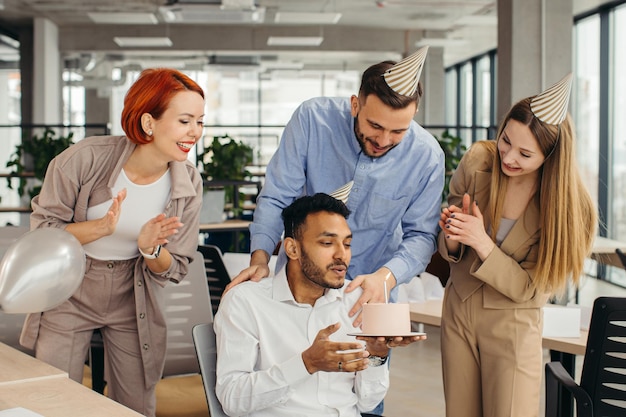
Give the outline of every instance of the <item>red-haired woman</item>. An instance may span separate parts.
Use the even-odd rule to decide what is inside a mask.
[[[31,228],[52,227],[64,229],[72,234],[82,243],[87,256],[85,276],[80,287],[72,297],[60,306],[46,312],[28,315],[20,342],[35,351],[36,357],[68,372],[72,380],[81,381],[85,361],[94,329],[101,329],[106,357],[105,363],[109,397],[147,416],[155,416],[155,386],[161,377],[165,356],[166,324],[158,302],[160,290],[170,281],[178,282],[184,278],[198,242],[198,217],[201,205],[202,179],[195,166],[187,160],[188,153],[203,134],[204,94],[201,88],[186,75],[172,69],[149,69],[142,72],[126,94],[122,116],[122,127],[126,135],[87,138],[68,148],[50,163],[40,194],[32,200]]]

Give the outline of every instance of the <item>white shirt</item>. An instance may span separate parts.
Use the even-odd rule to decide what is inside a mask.
[[[387,365],[371,367],[357,373],[335,372],[318,372],[309,375],[303,362],[301,354],[312,345],[319,331],[336,322],[341,322],[341,327],[329,338],[334,341],[356,341],[355,337],[346,334],[362,331],[352,326],[352,318],[348,317],[348,312],[360,295],[360,289],[344,295],[344,289],[327,291],[313,306],[297,303],[291,292],[283,269],[273,278],[266,278],[258,282],[245,282],[234,287],[222,298],[214,323],[217,339],[217,380],[216,393],[226,413],[233,416],[341,416],[360,417],[360,411],[372,410],[384,397],[389,385],[389,371]]]
[[[137,243],[139,232],[145,223],[163,211],[169,199],[171,187],[171,178],[169,168],[161,177],[151,184],[141,185],[133,183],[126,175],[123,169],[119,175],[111,192],[115,197],[119,191],[126,188],[127,195],[121,206],[120,214],[116,228],[112,234],[83,245],[85,252],[94,259],[107,260],[122,260],[136,258],[139,254]],[[90,220],[102,218],[108,211],[112,203],[112,199],[103,203],[87,209],[87,219]]]

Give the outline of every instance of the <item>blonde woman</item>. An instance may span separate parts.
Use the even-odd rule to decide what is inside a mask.
[[[574,129],[567,110],[571,85],[571,74],[538,96],[526,98],[515,104],[503,120],[496,140],[475,143],[464,156],[450,183],[449,206],[442,211],[440,220],[439,251],[450,264],[450,276],[444,298],[441,336],[446,417],[501,417],[538,416],[542,375],[542,307],[552,295],[562,293],[571,279],[576,285],[582,272],[584,260],[591,250],[597,221],[596,210],[576,168],[574,150]]]

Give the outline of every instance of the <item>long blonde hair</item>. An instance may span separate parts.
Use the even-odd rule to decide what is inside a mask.
[[[497,138],[500,138],[509,120],[513,119],[529,127],[546,158],[541,168],[537,194],[540,211],[540,235],[538,259],[532,284],[536,291],[543,293],[562,294],[567,287],[569,278],[577,287],[584,269],[584,260],[591,252],[597,225],[597,211],[588,192],[583,184],[576,165],[573,124],[569,115],[559,126],[549,125],[542,122],[534,116],[530,108],[530,98],[526,98],[514,105],[504,119],[499,128]],[[500,223],[508,181],[508,177],[502,172],[499,152],[496,150],[493,162],[489,210],[492,238],[494,238]]]

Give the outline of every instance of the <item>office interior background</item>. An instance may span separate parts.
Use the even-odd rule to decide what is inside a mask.
[[[626,78],[626,1],[578,0],[500,0],[496,1],[356,0],[116,0],[105,2],[93,0],[0,0],[0,151],[0,174],[11,172],[5,165],[22,139],[23,128],[51,126],[63,134],[73,130],[75,141],[92,134],[122,134],[119,121],[125,92],[144,67],[177,67],[195,79],[206,91],[205,139],[226,133],[255,147],[255,166],[266,165],[278,144],[282,129],[299,103],[314,96],[349,96],[357,93],[362,69],[384,59],[398,60],[425,44],[431,46],[423,77],[425,96],[416,119],[436,136],[445,130],[462,138],[466,146],[477,140],[494,138],[497,124],[512,102],[540,91],[571,70],[576,78],[570,107],[577,129],[578,166],[601,214],[600,235],[626,242]],[[1,225],[27,223],[27,214],[8,210],[29,204],[0,178]],[[523,47],[526,39],[541,43],[541,57],[528,60],[540,63],[540,69],[526,77],[517,47]],[[563,19],[567,23],[561,44],[566,62],[542,45],[550,43],[552,22]],[[625,271],[609,268],[606,278],[626,287]],[[535,24],[543,34],[520,33],[519,21],[524,29]]]

